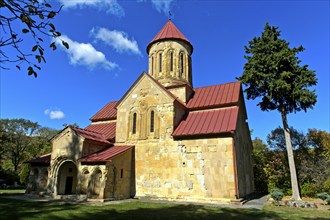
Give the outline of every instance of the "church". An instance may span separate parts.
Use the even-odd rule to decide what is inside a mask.
[[[143,72],[119,100],[109,102],[90,118],[91,123],[85,128],[67,126],[50,140],[52,147],[52,152],[29,161],[31,169],[26,194],[45,194],[57,198],[65,198],[69,196],[80,199],[105,201],[132,198],[143,198],[174,201],[189,201],[218,203],[238,201],[254,192],[254,183],[252,163],[252,145],[241,83],[237,82],[194,88],[192,84],[192,61],[193,45],[169,19],[163,27],[147,46],[148,62],[148,72]]]

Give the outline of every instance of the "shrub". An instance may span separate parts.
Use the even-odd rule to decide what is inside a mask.
[[[326,198],[326,202],[329,206],[330,204],[330,196],[328,196],[327,200]]]
[[[274,188],[276,189],[272,189],[270,194],[271,196],[271,198],[273,198],[275,202],[275,204],[279,205],[279,203],[282,199],[284,195],[282,191],[280,189]]]
[[[323,200],[323,201],[328,203],[329,205],[330,199],[330,195],[327,194],[329,193],[323,192],[322,193],[318,193],[317,196],[319,198]]]
[[[24,164],[22,169],[19,175],[20,179],[20,183],[25,186],[26,186],[29,176],[30,172],[30,165],[28,164]]]
[[[323,191],[328,192],[330,192],[330,177],[328,177],[323,183],[322,185]]]
[[[306,182],[301,185],[301,194],[302,196],[311,197],[315,197],[315,193],[318,192],[319,189],[315,183],[310,182]]]

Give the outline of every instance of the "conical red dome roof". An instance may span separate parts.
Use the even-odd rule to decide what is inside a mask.
[[[189,41],[179,30],[170,19],[169,19],[165,25],[163,27],[147,46],[147,52],[149,52],[149,50],[152,44],[159,41],[164,40],[173,39],[182,40],[189,44],[191,46],[191,50],[193,50],[193,48],[190,42]]]

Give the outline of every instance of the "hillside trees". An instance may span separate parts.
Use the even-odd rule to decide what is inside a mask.
[[[281,114],[285,139],[285,144],[287,152],[289,166],[292,191],[292,198],[296,200],[301,200],[300,196],[294,159],[293,154],[290,132],[287,117],[288,113],[294,113],[311,108],[315,105],[317,97],[314,90],[309,90],[309,87],[316,85],[317,79],[314,71],[308,69],[308,65],[300,65],[301,61],[297,57],[298,53],[305,50],[302,46],[290,48],[288,42],[280,38],[280,32],[277,27],[272,27],[267,22],[260,37],[253,38],[245,48],[246,55],[244,56],[247,61],[244,66],[244,71],[241,77],[237,78],[246,86],[245,92],[248,99],[253,99],[262,98],[258,104],[262,111],[276,110]]]
[[[295,156],[295,160],[300,187],[302,196],[315,197],[316,193],[325,192],[330,192],[330,170],[327,168],[330,167],[330,159],[328,156],[329,150],[327,147],[329,144],[330,133],[315,129],[309,129],[307,134],[298,131],[291,127],[291,132],[292,140]],[[256,190],[259,192],[265,192],[265,186],[269,193],[273,188],[280,188],[286,194],[290,194],[291,192],[289,168],[285,146],[284,130],[280,128],[275,128],[267,137],[267,144],[257,138],[252,141],[254,147],[253,154],[254,162],[255,182]]]
[[[14,172],[18,173],[24,161],[31,159],[38,155],[50,152],[51,148],[48,139],[54,134],[55,130],[48,128],[41,127],[38,123],[34,122],[24,119],[0,119],[0,134],[1,150],[2,152],[0,160],[0,167],[3,167],[3,164],[11,164]]]
[[[45,0],[0,0],[0,11],[1,9],[0,20],[1,35],[0,42],[0,69],[7,69],[4,64],[15,63],[17,68],[20,70],[23,63],[28,65],[27,70],[28,74],[37,77],[36,69],[41,71],[40,62],[46,62],[45,55],[45,50],[43,44],[45,37],[56,38],[61,38],[61,34],[51,22],[60,11],[61,7],[57,9],[53,9],[52,5]],[[54,42],[52,42],[48,45],[54,50],[56,50],[56,46]],[[62,40],[61,39],[63,45],[68,49],[69,47],[68,43]],[[29,47],[29,51],[24,49],[24,45]]]

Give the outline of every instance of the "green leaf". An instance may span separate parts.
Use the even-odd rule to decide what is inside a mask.
[[[28,33],[29,31],[29,30],[25,28],[23,29],[22,30],[23,33]]]
[[[50,46],[53,50],[57,50],[55,49],[57,48],[55,42],[52,42],[50,45]]]
[[[39,41],[43,42],[43,39],[42,38],[38,38]]]
[[[20,70],[20,66],[16,65],[16,67],[19,71]]]
[[[36,51],[38,47],[38,45],[36,45],[32,48],[32,52]]]
[[[48,15],[47,17],[50,18],[52,18],[57,14],[53,11],[51,11]]]
[[[62,42],[63,46],[67,49],[69,49],[69,44],[66,42],[62,40]]]
[[[28,69],[28,75],[31,75],[35,73],[33,72],[35,72],[31,66],[29,66]]]
[[[41,63],[41,56],[40,55],[36,55],[35,57],[38,61],[38,63]]]
[[[43,14],[39,14],[39,18],[42,19],[44,19],[44,15]]]
[[[54,24],[50,23],[48,24],[54,31],[55,29],[55,28]]]
[[[44,54],[43,50],[40,48],[38,49],[41,56]]]
[[[45,6],[51,8],[52,6],[50,4],[46,3]]]

